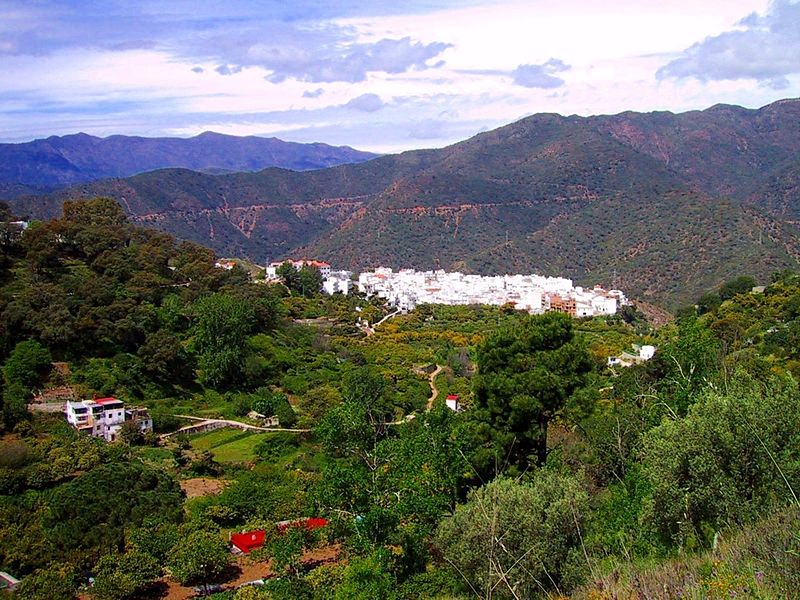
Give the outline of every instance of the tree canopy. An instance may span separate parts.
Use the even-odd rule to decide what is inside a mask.
[[[522,473],[531,463],[531,454],[535,464],[543,465],[547,457],[547,428],[550,421],[565,404],[570,396],[583,384],[592,364],[586,348],[574,335],[571,316],[557,313],[526,317],[513,329],[504,330],[489,338],[477,348],[477,360],[479,371],[474,384],[475,405],[472,412],[473,432],[481,445],[474,455],[476,466],[482,473],[501,471],[507,466],[512,466]]]

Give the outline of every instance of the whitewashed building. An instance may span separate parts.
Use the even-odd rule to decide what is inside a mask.
[[[347,295],[349,294],[352,286],[352,271],[329,271],[328,275],[324,280],[322,285],[323,291],[330,295],[338,292]]]
[[[641,346],[634,346],[634,349],[638,351],[636,354],[624,352],[617,356],[609,356],[607,360],[607,364],[610,368],[614,366],[627,367],[648,361],[654,357],[656,351],[656,347],[651,345],[643,345]]]
[[[153,430],[153,422],[146,408],[134,408],[126,409],[123,401],[112,397],[66,403],[65,412],[67,421],[74,427],[95,437],[101,437],[110,442],[115,441],[123,424],[128,420],[137,423],[141,432],[145,433]]]
[[[627,302],[623,293],[617,290],[607,291],[599,286],[589,289],[574,287],[571,279],[556,277],[546,277],[533,274],[527,275],[483,276],[446,272],[442,270],[419,272],[407,268],[396,272],[388,268],[378,268],[371,272],[360,273],[358,281],[359,292],[369,295],[376,295],[386,300],[388,304],[403,311],[412,310],[419,304],[438,304],[453,305],[476,304],[500,305],[511,304],[517,309],[536,314],[552,310],[563,311],[578,317],[615,314],[619,306]]]

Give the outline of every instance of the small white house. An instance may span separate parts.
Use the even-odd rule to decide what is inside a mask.
[[[153,422],[146,408],[131,408],[126,410],[124,402],[116,398],[109,397],[100,399],[86,400],[66,403],[65,412],[67,421],[74,427],[95,437],[101,437],[109,442],[115,441],[123,424],[128,420],[137,423],[141,432],[145,433],[153,430]]]
[[[657,349],[651,345],[644,345],[640,347],[634,346],[634,348],[638,348],[638,354],[633,354],[628,352],[624,352],[617,356],[609,356],[607,360],[608,367],[617,366],[627,367],[645,362],[653,358]]]
[[[645,361],[650,360],[654,356],[656,349],[653,345],[643,345],[640,349],[639,354],[640,358]]]
[[[455,394],[451,394],[446,397],[446,406],[451,410],[455,412],[461,412],[462,409],[459,396]]]

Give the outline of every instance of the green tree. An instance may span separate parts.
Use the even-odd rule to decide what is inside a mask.
[[[281,534],[274,537],[267,545],[267,550],[274,563],[274,568],[280,573],[287,575],[296,575],[301,566],[301,560],[305,549],[309,547],[313,540],[312,533],[303,525],[287,527]]]
[[[719,290],[719,298],[723,301],[733,298],[735,295],[740,294],[749,293],[757,284],[756,280],[750,276],[741,276],[723,283]]]
[[[37,279],[42,279],[54,273],[60,265],[59,255],[60,241],[61,237],[52,223],[45,223],[35,222],[24,233],[22,239],[22,247],[25,252],[26,264],[32,275]]]
[[[377,453],[383,460],[384,467],[380,469],[373,501],[396,512],[404,523],[415,523],[427,526],[435,526],[442,516],[453,509],[465,473],[470,472],[461,450],[456,431],[456,417],[442,402],[429,411],[399,428],[399,435],[386,438],[378,446]]]
[[[323,278],[318,268],[306,265],[299,270],[298,275],[298,289],[305,297],[310,298],[314,296],[320,292],[322,286]]]
[[[4,366],[4,374],[7,382],[12,383],[17,382],[29,389],[40,383],[44,375],[50,370],[52,358],[48,349],[35,340],[26,340],[18,343],[11,352]]]
[[[145,369],[150,373],[163,380],[185,380],[187,376],[189,358],[178,337],[170,331],[164,330],[159,330],[148,334],[144,342],[139,348],[137,354],[142,361]]]
[[[475,403],[471,416],[474,437],[481,446],[473,457],[480,472],[489,474],[496,464],[502,471],[505,462],[524,472],[529,464],[529,456],[533,454],[537,463],[543,466],[547,456],[547,430],[549,422],[576,390],[584,384],[586,375],[591,370],[592,362],[584,344],[574,337],[571,317],[557,312],[543,315],[526,317],[514,328],[501,331],[488,339],[478,347],[477,356],[479,371],[474,384]]]
[[[115,200],[108,198],[94,198],[88,200],[66,201],[63,206],[63,218],[56,222],[60,237],[67,248],[73,253],[86,258],[89,262],[93,262],[107,253],[123,250],[130,237],[130,233],[126,216],[122,208]]]
[[[299,272],[294,266],[291,261],[285,261],[276,269],[276,273],[283,281],[287,288],[292,291],[296,291],[300,289],[299,286],[300,281]]]
[[[256,469],[240,474],[233,483],[227,486],[217,498],[218,504],[226,508],[232,522],[241,523],[257,519],[273,521],[277,518],[293,518],[302,516],[303,499],[302,488],[302,476],[294,470],[289,471],[272,465],[259,465]]]
[[[87,200],[67,201],[63,203],[63,220],[84,226],[120,227],[127,224],[127,218],[122,208],[116,200],[109,198],[99,197]]]
[[[30,392],[18,382],[5,385],[2,391],[2,419],[6,428],[10,430],[18,423],[27,417],[27,403],[30,397]]]
[[[141,430],[138,423],[134,421],[126,421],[121,426],[118,433],[118,439],[126,444],[131,445],[141,444],[144,439],[144,435]]]
[[[352,559],[342,575],[342,581],[336,588],[333,598],[337,600],[371,600],[379,598],[385,600],[391,600],[396,598],[396,584],[394,578],[389,570],[389,566],[385,551],[379,550],[367,556]]]
[[[161,576],[162,569],[155,558],[141,551],[133,550],[122,554],[109,554],[102,557],[95,566],[95,582],[92,588],[92,595],[100,600],[123,600],[132,596],[143,589]]]
[[[47,570],[40,570],[22,579],[19,586],[15,589],[14,597],[23,600],[74,600],[76,589],[74,578],[71,573],[65,573],[49,569]]]
[[[290,404],[286,395],[280,392],[273,392],[266,388],[258,388],[253,395],[250,407],[255,411],[265,416],[277,416],[282,427],[290,428],[296,424],[297,420],[297,416],[294,410]]]
[[[697,310],[700,315],[712,312],[718,309],[722,301],[718,293],[708,292],[700,297],[697,302]]]
[[[679,320],[677,336],[661,346],[653,361],[653,368],[662,370],[662,378],[658,387],[664,402],[677,414],[685,414],[687,407],[694,401],[694,397],[715,378],[720,366],[720,346],[710,329],[706,326],[702,320],[694,317]]]
[[[54,560],[79,553],[90,558],[113,549],[123,549],[125,528],[137,527],[155,514],[165,521],[178,521],[182,515],[182,493],[176,481],[166,474],[137,462],[108,462],[76,477],[71,481],[55,488],[48,494],[47,511],[42,523]],[[81,467],[67,462],[70,474]],[[52,469],[61,461],[54,459]]]
[[[154,523],[148,523],[141,527],[131,529],[127,536],[127,545],[129,549],[134,549],[158,559],[159,564],[164,564],[171,551],[181,540],[179,533],[178,526],[173,523],[160,521],[156,518]]]
[[[581,482],[572,476],[541,470],[530,483],[520,483],[504,478],[499,478],[470,493],[467,503],[457,507],[454,514],[440,523],[435,542],[447,562],[456,568],[480,597],[509,598],[530,598],[542,595],[572,577],[569,571],[570,558],[580,546],[580,528],[588,507],[588,496]]]
[[[361,367],[347,372],[343,377],[342,390],[343,402],[328,411],[318,425],[316,429],[317,434],[329,450],[344,456],[358,457],[374,469],[376,464],[375,446],[387,435],[387,425],[391,420],[393,409],[386,396],[386,384],[381,374],[371,367]]]
[[[195,324],[192,329],[194,350],[197,354],[200,381],[205,384],[216,385],[233,384],[241,378],[245,364],[247,336],[252,332],[256,318],[253,306],[244,301],[222,292],[198,300],[194,305]]]
[[[204,581],[209,580],[220,574],[229,565],[230,553],[227,544],[218,533],[200,530],[193,532],[175,546],[169,556],[167,565],[172,577],[180,583],[185,584],[196,581]]]

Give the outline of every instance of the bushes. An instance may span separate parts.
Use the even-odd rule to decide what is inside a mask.
[[[230,554],[227,543],[222,539],[218,533],[200,530],[192,533],[173,548],[168,560],[168,566],[170,573],[179,583],[186,584],[193,581],[210,579],[221,573],[227,566],[230,558]]]
[[[98,600],[122,600],[130,597],[151,583],[160,576],[162,570],[158,562],[153,556],[137,550],[132,550],[122,554],[109,554],[102,557],[95,567],[96,578],[92,590],[92,595]]]
[[[59,551],[66,554],[77,549],[89,556],[113,548],[123,548],[124,528],[139,525],[154,514],[167,521],[177,521],[181,518],[182,494],[175,480],[160,472],[140,464],[132,463],[112,463],[99,466],[74,480],[55,489],[48,499],[48,512],[43,524],[47,538],[52,545],[55,557]]]
[[[766,506],[792,498],[793,493],[789,488],[800,491],[800,394],[795,383],[789,380],[774,380],[765,387],[740,374],[725,393],[710,390],[700,397],[684,419],[666,422],[645,435],[643,469],[653,491],[649,519],[665,539],[690,547],[696,543],[709,543],[715,531],[725,524],[742,524],[757,516]]]
[[[467,503],[458,507],[454,514],[441,522],[436,537],[436,544],[447,561],[465,577],[473,588],[481,593],[492,588],[496,597],[533,597],[573,577],[569,566],[572,556],[579,548],[580,525],[587,510],[588,496],[580,481],[573,477],[545,471],[536,474],[530,483],[520,483],[507,479],[498,479],[472,492]]]
[[[793,598],[800,587],[800,508],[793,506],[781,508],[738,532],[731,532],[722,536],[716,549],[700,555],[685,555],[653,566],[639,567],[632,563],[613,562],[595,576],[592,582],[576,590],[571,597],[577,600],[597,600],[601,598],[709,598],[713,599],[734,598]]]

